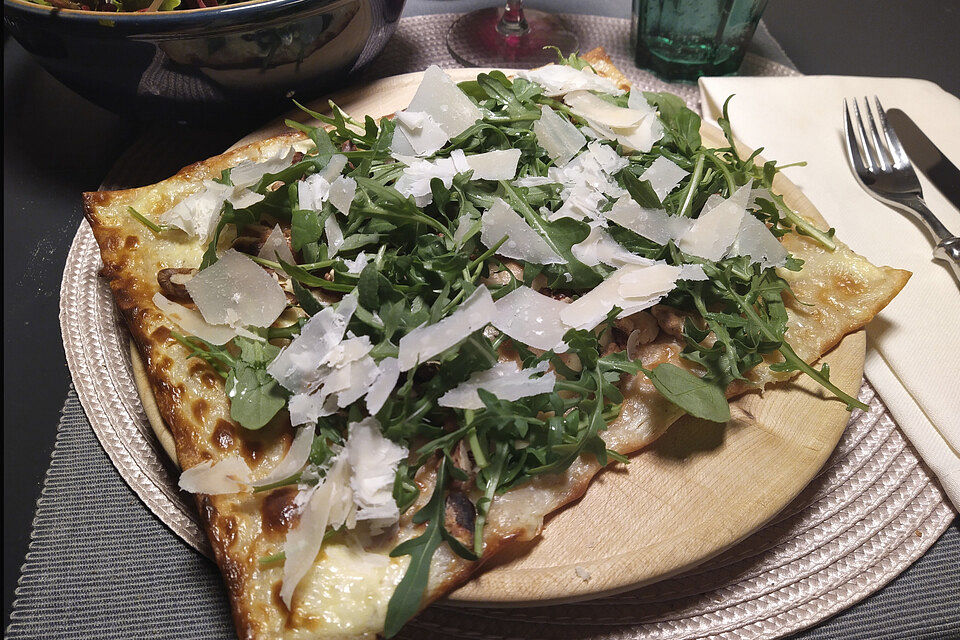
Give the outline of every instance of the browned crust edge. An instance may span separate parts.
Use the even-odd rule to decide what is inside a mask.
[[[191,422],[184,414],[181,399],[184,387],[166,373],[163,360],[169,356],[157,353],[156,347],[162,342],[172,340],[168,331],[165,336],[150,331],[149,317],[159,313],[152,301],[152,296],[140,290],[135,279],[125,276],[124,272],[131,250],[125,246],[125,239],[119,229],[104,224],[98,217],[96,209],[118,201],[132,201],[152,187],[146,186],[127,190],[86,192],[82,194],[83,212],[91,227],[100,248],[104,266],[100,274],[108,280],[117,306],[143,359],[148,379],[159,409],[173,436],[181,469],[200,463],[202,457],[190,438]],[[216,560],[226,584],[235,626],[240,638],[253,638],[255,632],[241,598],[245,583],[245,574],[230,557],[226,537],[214,497],[197,494],[195,501]],[[266,146],[286,142],[293,143],[305,138],[300,132],[292,132],[270,140],[260,141],[184,167],[172,177],[189,182],[218,176],[222,170],[235,165]],[[202,366],[209,375],[217,376],[213,368],[203,362]]]

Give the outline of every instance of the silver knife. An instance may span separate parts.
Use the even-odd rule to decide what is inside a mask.
[[[895,108],[886,110],[887,117],[908,156],[915,167],[921,170],[939,191],[956,207],[960,210],[960,171],[903,111]]]

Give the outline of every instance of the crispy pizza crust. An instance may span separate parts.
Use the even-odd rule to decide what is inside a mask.
[[[159,184],[123,191],[85,193],[84,209],[100,247],[104,266],[101,273],[107,279],[140,354],[159,413],[171,430],[179,464],[183,469],[238,453],[257,474],[273,467],[289,447],[294,433],[284,412],[260,431],[243,430],[231,420],[222,380],[205,362],[188,358],[188,351],[171,337],[171,325],[151,300],[159,289],[156,272],[168,267],[196,267],[205,247],[175,231],[155,235],[128,214],[129,205],[152,219],[200,187],[201,180],[219,177],[221,171],[243,161],[267,159],[292,144],[304,145],[302,134],[291,133],[255,143],[190,166]],[[419,534],[408,518],[416,509],[408,510],[395,537],[374,550],[357,550],[355,542],[337,537],[325,545],[288,610],[279,596],[282,563],[261,564],[259,559],[280,552],[286,533],[299,517],[292,501],[296,491],[289,487],[263,493],[196,497],[197,505],[226,584],[239,638],[373,638],[382,628],[386,603],[406,567],[407,558],[387,559],[387,552],[399,541]],[[909,272],[874,266],[842,245],[833,253],[822,250],[809,239],[791,234],[785,240],[791,253],[807,262],[800,274],[785,273],[797,297],[787,301],[791,317],[788,338],[803,358],[812,362],[849,333],[865,325],[905,285]],[[453,555],[445,545],[436,553],[424,606],[465,581],[480,565],[512,542],[531,539],[539,533],[546,515],[581,496],[600,466],[587,455],[562,474],[540,477],[494,500],[485,534],[485,551],[481,561],[471,563]],[[682,413],[658,394],[648,380],[639,376],[624,383],[624,411],[603,435],[609,446],[620,453],[632,453],[653,441]],[[667,361],[689,368],[693,365],[679,358],[682,344],[663,334],[639,353],[647,367]],[[597,71],[628,89],[628,83],[601,49],[585,55]],[[423,503],[432,491],[433,471],[428,465],[418,477]],[[779,379],[762,364],[755,375],[759,385]]]

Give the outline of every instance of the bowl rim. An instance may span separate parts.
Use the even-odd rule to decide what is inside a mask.
[[[314,4],[334,5],[356,0],[248,0],[219,6],[179,10],[144,12],[140,11],[130,12],[115,12],[69,9],[43,5],[27,0],[3,0],[5,9],[10,8],[47,16],[86,22],[90,21],[101,22],[105,21],[130,24],[141,22],[149,22],[153,24],[168,22],[175,22],[196,17],[234,17],[248,13],[252,13],[285,5]]]

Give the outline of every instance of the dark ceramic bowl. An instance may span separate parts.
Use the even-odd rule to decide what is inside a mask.
[[[4,0],[4,21],[11,34],[56,78],[91,101],[118,113],[142,119],[171,119],[206,124],[258,120],[291,105],[290,99],[310,99],[338,86],[381,52],[395,28],[405,0],[264,0],[210,8],[156,13],[112,13],[56,9],[18,0]]]

